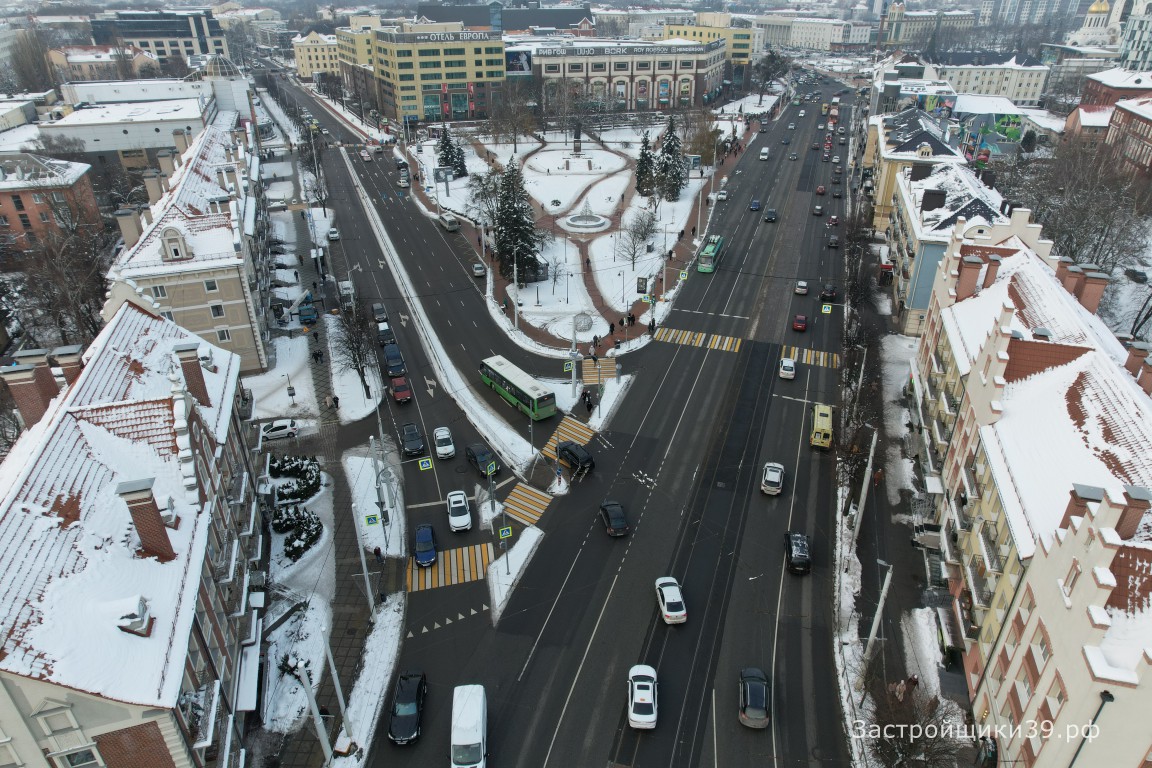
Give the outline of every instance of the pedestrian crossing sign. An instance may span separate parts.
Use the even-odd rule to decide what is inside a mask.
[[[822,305],[821,312],[826,315],[830,314],[832,310],[832,305],[826,303]]]
[[[419,460],[418,465],[420,470],[424,471],[432,469],[432,462],[431,458],[423,458]]]
[[[365,515],[365,523],[368,525],[378,525],[380,521],[379,520],[379,516],[375,514]]]
[[[574,365],[573,361],[569,360],[564,362],[563,368],[564,372],[572,372]]]
[[[504,526],[499,529],[499,538],[503,540],[512,537],[512,526]]]
[[[684,281],[688,279],[688,274],[687,270],[682,270],[679,274],[679,279],[680,281]]]
[[[649,294],[650,295],[645,295],[642,297],[642,301],[647,304],[653,304],[653,297]]]

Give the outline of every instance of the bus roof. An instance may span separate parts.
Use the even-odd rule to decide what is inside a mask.
[[[550,388],[544,386],[537,380],[514,365],[502,356],[498,355],[483,360],[481,364],[502,375],[509,382],[534,398],[539,398],[554,394]]]

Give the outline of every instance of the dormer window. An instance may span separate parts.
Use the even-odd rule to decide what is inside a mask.
[[[162,257],[164,261],[177,261],[189,259],[192,255],[186,244],[182,235],[179,231],[173,228],[169,228],[164,231],[162,235]]]

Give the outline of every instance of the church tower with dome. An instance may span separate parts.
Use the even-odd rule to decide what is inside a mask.
[[[1084,22],[1080,29],[1070,34],[1066,41],[1068,45],[1079,47],[1098,48],[1118,47],[1122,30],[1121,19],[1126,0],[1116,0],[1116,7],[1111,6],[1108,0],[1095,0],[1087,11]]]

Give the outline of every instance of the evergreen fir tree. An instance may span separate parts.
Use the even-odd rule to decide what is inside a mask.
[[[459,178],[466,177],[468,174],[465,153],[463,146],[459,143],[454,142],[452,158],[450,164],[453,169],[454,177]]]
[[[651,148],[647,131],[642,136],[641,146],[636,166],[636,192],[643,196],[651,196],[654,190],[655,182],[655,160]]]
[[[676,134],[673,116],[669,118],[668,126],[664,134],[655,170],[657,191],[668,201],[678,200],[681,192],[687,181],[687,162],[683,155],[680,137]]]
[[[536,228],[533,207],[523,184],[523,178],[517,162],[512,157],[507,164],[501,179],[495,226],[495,237],[497,257],[500,263],[500,274],[508,279],[513,278],[514,265],[521,283],[527,273],[535,270],[539,264],[538,250],[542,242],[541,232]]]
[[[436,148],[438,166],[445,167],[452,167],[455,154],[455,146],[450,135],[448,126],[444,125]]]

